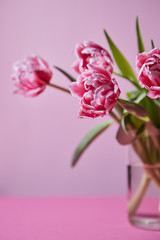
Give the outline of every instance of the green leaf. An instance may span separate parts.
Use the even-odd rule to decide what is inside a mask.
[[[147,91],[143,90],[139,91],[141,90],[132,90],[134,91],[127,92],[127,96],[129,100],[131,100],[136,103],[140,103],[146,96],[147,95]]]
[[[116,138],[119,143],[119,144],[124,145],[130,144],[135,140],[136,136],[135,130],[131,131],[132,130],[128,131],[128,132],[123,129],[122,125],[120,125],[116,135]]]
[[[71,82],[75,82],[77,80],[73,77],[68,73],[62,69],[56,66],[54,66],[54,67],[68,78]]]
[[[101,123],[93,128],[86,134],[77,147],[74,152],[72,159],[72,166],[76,166],[75,165],[79,159],[81,155],[84,151],[89,145],[89,144],[93,142],[93,140],[97,137],[113,123],[115,121],[108,121],[110,122],[105,122]]]
[[[140,88],[140,86],[138,82],[136,77],[132,68],[126,59],[120,51],[116,46],[105,30],[104,31],[105,35],[109,44],[111,50],[116,63],[120,70],[123,76],[133,83],[137,88]]]
[[[143,107],[136,103],[129,101],[124,100],[122,99],[118,99],[117,101],[120,106],[122,107],[128,112],[132,115],[140,119],[145,122],[151,121],[150,120],[149,116],[147,112]]]
[[[140,136],[144,131],[146,129],[146,125],[143,123],[139,128],[136,133],[136,137]]]
[[[113,72],[114,74],[123,78],[127,79],[132,82],[132,78],[128,78],[130,77],[124,75],[121,73],[114,71]]]
[[[127,132],[129,130],[131,123],[130,116],[131,116],[127,111],[122,118],[121,121],[122,128],[125,129],[123,130]]]
[[[151,48],[154,49],[155,47],[155,45],[152,39],[151,42]]]
[[[126,93],[128,99],[133,101],[138,97],[140,93],[139,89],[137,90],[138,89],[131,91],[130,91]]]
[[[147,97],[143,99],[140,104],[145,108],[149,115],[151,120],[157,128],[160,128],[160,107],[158,106],[158,102],[154,100],[156,100],[157,99],[152,99],[146,96]]]
[[[122,126],[125,131],[127,132],[133,129],[136,129],[136,133],[137,131],[137,130],[141,128],[142,125],[144,125],[144,121],[143,121],[140,119],[134,116],[127,112],[122,118],[121,123]]]
[[[159,98],[157,99],[153,99],[154,103],[159,107],[160,107],[160,99]]]
[[[134,102],[138,104],[139,103],[146,97],[147,93],[145,90],[143,91],[141,91],[141,92],[134,101]]]
[[[145,51],[144,43],[143,42],[140,29],[139,25],[138,16],[136,19],[136,28],[137,38],[138,48],[138,52],[141,53]]]
[[[126,113],[122,118],[120,126],[117,132],[116,138],[118,142],[122,145],[126,145],[134,142],[137,138],[138,137],[142,134],[145,128],[145,123],[141,120],[128,113]]]

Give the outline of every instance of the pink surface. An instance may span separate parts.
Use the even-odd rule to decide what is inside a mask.
[[[85,133],[98,123],[110,119],[107,117],[102,119],[88,120],[77,119],[79,107],[77,100],[62,92],[48,88],[39,96],[33,99],[23,98],[25,97],[12,94],[15,89],[10,80],[12,63],[18,59],[22,59],[28,55],[34,53],[43,57],[51,66],[56,65],[77,76],[71,68],[74,59],[72,51],[77,42],[85,40],[91,40],[109,50],[103,31],[104,27],[132,65],[135,68],[135,56],[137,52],[137,46],[135,32],[135,19],[138,14],[147,51],[150,48],[151,37],[159,48],[160,41],[159,16],[160,0],[149,1],[143,0],[130,1],[126,0],[81,0],[77,1],[73,0],[0,0],[0,30],[1,34],[0,41],[0,108],[1,112],[0,127],[0,195],[14,196],[25,195],[52,195],[56,196],[77,195],[95,196],[116,195],[125,195],[126,185],[125,153],[126,149],[118,144],[115,139],[117,126],[113,126],[90,146],[75,169],[70,168],[71,157],[74,149]],[[68,87],[69,81],[54,69],[53,83]],[[116,77],[122,92],[123,97],[125,93],[131,86],[124,80]]]
[[[129,224],[126,217],[126,201],[122,198],[0,198],[0,239],[3,240],[36,240],[73,240],[100,240],[113,239],[146,240],[158,240],[160,237],[160,232],[154,232],[137,229]]]

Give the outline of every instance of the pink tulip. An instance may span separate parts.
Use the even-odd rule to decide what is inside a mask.
[[[98,45],[92,42],[88,41],[84,41],[83,43],[78,43],[75,48],[74,51],[74,53],[77,59],[73,64],[73,67],[75,71],[79,74],[83,72],[84,70],[88,69],[88,64],[101,67],[105,69],[111,73],[113,72],[113,61],[110,55],[105,49]]]
[[[137,68],[139,75],[138,74],[138,79],[142,87],[144,87],[148,90],[149,90],[148,94],[147,94],[149,98],[155,99],[160,97],[160,50],[159,48],[155,48],[148,53],[145,52],[137,55],[136,62]]]
[[[94,66],[92,66],[88,65],[89,69],[79,75],[77,81],[71,84],[70,86],[70,90],[72,95],[77,97],[80,101],[80,106],[81,108],[79,113],[79,117],[82,118],[95,118],[101,116],[103,116],[110,113],[113,108],[116,104],[117,103],[117,99],[120,95],[120,91],[117,83],[116,80],[111,78],[111,74],[107,71],[101,68]]]
[[[30,56],[28,57],[22,61],[16,62],[13,66],[13,68],[14,72],[12,76],[12,80],[14,84],[18,89],[14,93],[19,93],[24,95],[28,97],[32,97],[36,96],[41,93],[49,82],[52,76],[52,71],[50,70],[48,65],[46,61],[44,61],[41,57],[37,56]]]

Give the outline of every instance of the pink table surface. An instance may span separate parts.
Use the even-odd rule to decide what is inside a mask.
[[[0,197],[0,240],[75,240],[110,240],[114,239],[133,240],[160,240],[160,232],[147,231],[138,229],[130,225],[127,220],[126,211],[126,202],[124,198],[55,198],[51,197],[31,198],[6,198]]]

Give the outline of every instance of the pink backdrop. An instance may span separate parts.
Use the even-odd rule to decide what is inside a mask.
[[[56,65],[74,74],[71,65],[74,59],[72,50],[76,42],[87,40],[91,40],[109,49],[103,33],[104,27],[134,67],[137,50],[135,32],[135,19],[138,14],[145,42],[148,50],[150,49],[150,39],[154,38],[156,45],[160,47],[159,10],[160,0],[137,0],[133,1],[123,0],[119,1],[111,0],[82,0],[78,1],[72,0],[68,1],[56,0],[16,0],[12,1],[6,0],[0,0],[0,26],[1,32],[0,43],[0,64],[1,68],[0,107],[1,111],[0,138],[0,195],[115,195],[124,195],[126,190],[126,171],[125,167],[126,147],[122,147],[116,142],[115,137],[117,126],[113,126],[91,145],[81,159],[76,168],[72,169],[70,165],[72,153],[77,144],[85,133],[96,124],[107,119],[85,120],[77,119],[78,101],[66,94],[48,87],[40,96],[31,99],[12,94],[14,87],[10,80],[12,62],[23,58],[32,53],[39,54],[49,62],[51,66]],[[69,81],[54,69],[53,82],[68,87]],[[126,80],[117,79],[122,90],[122,96],[125,96],[125,91],[131,87]]]

